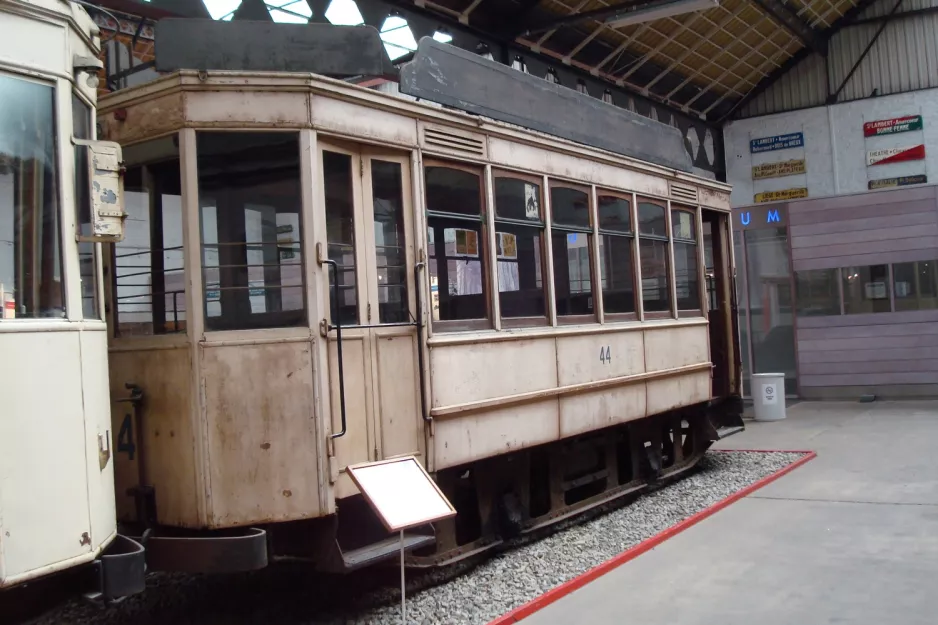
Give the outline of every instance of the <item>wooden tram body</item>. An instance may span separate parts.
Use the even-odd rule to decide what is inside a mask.
[[[109,339],[118,517],[148,528],[151,568],[248,569],[277,557],[305,558],[327,569],[351,570],[394,555],[398,538],[383,536],[344,470],[350,464],[415,453],[458,508],[458,518],[406,536],[413,566],[443,565],[692,468],[712,441],[739,425],[740,381],[728,185],[506,124],[307,74],[183,71],[102,98],[98,115],[101,137],[121,143],[124,152],[127,235],[106,264]],[[243,553],[187,564],[172,544],[177,537],[219,537],[244,546]]]

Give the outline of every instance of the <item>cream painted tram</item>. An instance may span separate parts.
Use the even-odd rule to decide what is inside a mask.
[[[412,566],[446,564],[691,469],[716,438],[740,429],[738,348],[733,315],[733,273],[728,186],[669,168],[502,123],[309,74],[182,70],[105,97],[98,112],[102,137],[122,144],[125,167],[126,237],[105,262],[112,394],[118,513],[121,520],[148,532],[148,563],[155,568],[210,571],[257,568],[276,558],[304,559],[330,570],[352,570],[394,555],[398,539],[383,532],[344,471],[349,464],[415,453],[459,509],[456,519],[406,535]]]
[[[0,309],[0,605],[1,613],[7,601],[20,602],[18,591],[4,592],[58,572],[80,570],[78,588],[109,599],[142,590],[144,577],[144,547],[117,533],[107,361],[108,336],[104,319],[101,252],[122,236],[119,174],[120,146],[92,140],[100,44],[97,28],[79,5],[61,0],[0,0]]]

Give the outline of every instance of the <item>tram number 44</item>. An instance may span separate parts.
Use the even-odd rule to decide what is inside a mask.
[[[600,351],[600,359],[603,364],[610,364],[612,359],[611,355],[611,351],[609,346],[601,346]]]
[[[133,461],[136,449],[134,442],[133,425],[133,421],[130,414],[126,414],[121,424],[118,435],[117,450],[120,453],[127,453],[129,460]]]

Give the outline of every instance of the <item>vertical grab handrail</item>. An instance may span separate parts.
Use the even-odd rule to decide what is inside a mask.
[[[425,422],[430,422],[432,419],[427,410],[426,401],[426,384],[424,366],[424,354],[423,333],[424,323],[423,319],[422,300],[423,290],[421,287],[420,272],[425,266],[425,262],[417,262],[414,267],[414,283],[416,291],[417,332],[418,352],[419,384],[421,409],[422,417]]]
[[[338,305],[336,305],[335,314],[333,321],[333,326],[336,330],[337,342],[337,360],[339,383],[339,392],[341,423],[341,432],[331,434],[331,439],[336,439],[345,435],[347,430],[347,424],[345,398],[344,383],[344,370],[343,361],[341,325],[340,315],[338,309]],[[326,264],[332,268],[333,276],[333,283],[335,286],[337,296],[338,294],[338,263],[334,260],[322,258],[322,251],[321,246],[318,246],[318,261],[320,265]],[[329,305],[331,314],[333,299],[330,297]],[[337,303],[338,296],[334,299]],[[328,331],[326,337],[328,342]]]

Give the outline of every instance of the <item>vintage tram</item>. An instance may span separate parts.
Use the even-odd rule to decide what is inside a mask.
[[[684,171],[511,124],[312,74],[183,69],[103,98],[98,114],[101,137],[121,144],[125,161],[126,237],[105,262],[118,517],[147,535],[148,562],[152,568],[207,571],[251,569],[278,558],[304,559],[326,570],[350,571],[395,555],[399,542],[381,528],[344,471],[352,463],[415,454],[458,508],[457,518],[405,535],[411,566],[438,566],[458,560],[691,469],[714,440],[742,428],[728,186]]]
[[[0,311],[0,615],[22,603],[24,584],[60,573],[73,573],[74,587],[94,597],[114,598],[142,590],[144,582],[144,549],[139,543],[117,533],[107,360],[108,338],[104,317],[101,252],[123,236],[118,145],[94,140],[94,117],[100,46],[98,29],[80,5],[62,0],[0,0]]]

